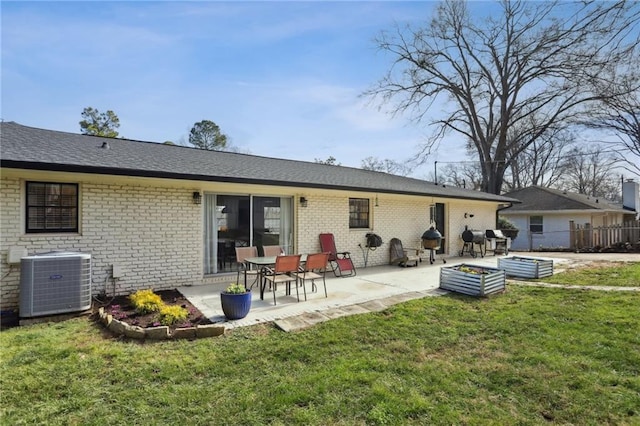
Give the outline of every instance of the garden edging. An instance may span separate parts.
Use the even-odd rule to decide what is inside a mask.
[[[169,326],[163,326],[144,328],[137,326],[133,326],[114,318],[105,311],[104,307],[99,307],[98,314],[101,322],[105,325],[108,330],[117,335],[123,335],[127,337],[142,340],[147,339],[156,340],[179,339],[187,339],[211,337],[219,336],[225,334],[225,327],[217,324],[211,324],[199,325],[192,327],[179,328],[171,332]]]

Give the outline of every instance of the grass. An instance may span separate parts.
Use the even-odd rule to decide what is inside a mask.
[[[10,329],[0,334],[0,414],[3,424],[91,425],[96,424],[285,425],[329,425],[520,424],[640,425],[640,294],[509,286],[507,292],[484,300],[455,295],[411,301],[380,312],[336,319],[297,333],[284,333],[266,325],[238,329],[222,337],[189,341],[142,343],[112,338],[99,326],[83,319]]]
[[[551,277],[545,278],[538,280],[549,283],[558,284],[593,286],[640,287],[640,262],[624,263],[626,262],[617,262],[612,266],[611,262],[595,262],[587,266],[555,274]]]

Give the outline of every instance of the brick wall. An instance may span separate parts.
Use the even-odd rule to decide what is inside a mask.
[[[371,229],[349,229],[348,218],[348,195],[313,195],[307,197],[307,207],[298,207],[298,252],[303,253],[311,253],[320,251],[318,234],[325,232],[334,233],[337,251],[350,251],[355,267],[363,267],[366,254],[368,266],[389,264],[389,241],[395,237],[401,240],[405,249],[422,246],[421,235],[430,227],[430,203],[441,202],[445,204],[447,229],[439,230],[446,235],[445,256],[457,256],[463,245],[461,235],[467,225],[471,229],[484,230],[495,228],[495,203],[447,199],[434,200],[430,198],[404,196],[378,195],[378,206],[375,206],[375,198],[371,198]],[[384,244],[380,247],[366,253],[365,242],[365,234],[373,231],[382,237]]]
[[[168,289],[190,284],[202,283],[202,234],[200,206],[192,204],[191,191],[183,189],[150,187],[146,186],[101,184],[93,182],[80,182],[80,222],[81,232],[77,234],[24,234],[21,181],[17,179],[7,179],[3,177],[1,191],[2,195],[1,220],[2,247],[1,252],[2,281],[0,292],[1,309],[12,309],[18,305],[20,271],[19,264],[10,267],[6,262],[9,247],[27,248],[29,255],[57,250],[66,250],[92,254],[92,292],[96,294],[106,291],[110,296],[113,292],[113,283],[110,279],[111,265],[116,264],[121,265],[123,277],[117,280],[115,290],[117,294],[126,294],[139,288]]]
[[[192,203],[192,191],[182,183],[167,182],[165,187],[160,187],[163,181],[157,180],[146,185],[124,178],[120,184],[118,178],[101,179],[95,176],[65,181],[80,183],[80,234],[24,234],[23,182],[19,179],[3,175],[0,188],[2,195],[0,232],[2,240],[0,255],[2,279],[0,285],[0,305],[3,310],[17,308],[19,299],[20,264],[9,267],[6,261],[8,249],[12,247],[24,248],[31,254],[60,250],[76,251],[92,254],[92,286],[94,295],[105,291],[108,295],[114,294],[114,283],[110,278],[112,264],[121,266],[123,277],[115,281],[115,294],[127,294],[140,288],[169,289],[185,285],[220,284],[235,280],[235,275],[203,276],[202,257],[203,235],[201,206]],[[447,227],[444,231],[447,238],[446,255],[456,256],[462,245],[460,235],[465,225],[473,229],[486,229],[495,227],[495,203],[380,194],[376,207],[375,195],[319,190],[305,192],[307,207],[296,202],[296,221],[294,228],[298,253],[320,252],[319,233],[334,233],[338,251],[350,251],[356,268],[363,268],[366,254],[368,266],[389,264],[389,240],[395,237],[401,239],[406,249],[421,245],[420,237],[429,226],[429,204],[436,202],[445,203]],[[349,229],[349,196],[370,199],[372,231],[380,235],[385,243],[375,250],[366,252],[366,235],[371,229]],[[279,187],[247,187],[242,185],[220,186],[214,182],[202,185],[201,190],[246,193],[277,193],[283,196],[292,196],[295,189]],[[473,212],[474,218],[464,218],[464,212]],[[55,178],[37,180],[59,181]]]
[[[371,229],[349,229],[349,196],[315,195],[308,197],[308,207],[299,207],[298,212],[298,240],[300,253],[312,253],[320,250],[319,239],[319,233],[334,233],[337,251],[350,251],[353,262],[357,268],[364,266],[365,256],[367,256],[367,266],[383,265],[389,263],[389,240],[394,237],[402,239],[404,247],[416,247],[423,232],[428,228],[429,220],[429,202],[419,197],[393,197],[378,196],[378,206],[375,206],[375,198],[371,198],[370,211],[371,217],[370,221]],[[384,244],[375,250],[366,251],[366,234],[370,232],[374,232],[382,237]],[[358,198],[362,195],[352,195]]]
[[[484,233],[487,229],[495,229],[496,225],[496,206],[490,203],[470,202],[452,202],[449,209],[449,220],[450,228],[449,245],[451,255],[457,256],[462,249],[464,244],[461,236],[466,227],[472,230],[479,230]],[[467,213],[467,217],[465,219],[465,213]],[[473,217],[469,216],[473,213]],[[464,254],[468,257],[470,255]]]

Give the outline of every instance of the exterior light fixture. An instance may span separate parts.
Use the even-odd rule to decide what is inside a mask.
[[[199,205],[200,204],[201,204],[202,199],[201,195],[199,191],[194,191],[192,196],[193,204]]]
[[[473,218],[474,216],[474,214],[470,213],[465,213],[464,216],[464,218]]]
[[[301,198],[300,196],[299,202],[301,207],[307,207],[308,203],[308,199],[307,201],[306,197],[302,196]]]

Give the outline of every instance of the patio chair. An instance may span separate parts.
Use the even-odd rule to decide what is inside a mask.
[[[306,280],[311,280],[312,286],[312,293],[316,288],[315,279],[322,279],[325,293],[325,297],[328,297],[327,292],[325,276],[329,257],[329,253],[317,253],[313,254],[308,254],[305,264],[301,267],[301,271],[296,274],[302,283],[306,301]]]
[[[321,251],[329,254],[328,259],[335,277],[341,277],[356,276],[356,270],[350,256],[350,252],[337,252],[335,242],[334,235],[329,233],[320,234],[320,241]]]
[[[299,294],[297,282],[298,278],[296,274],[299,270],[300,264],[300,259],[301,255],[282,255],[276,257],[276,262],[274,267],[265,267],[263,274],[264,283],[262,285],[262,290],[266,285],[266,281],[273,285],[273,289],[274,305],[276,305],[276,299],[277,283],[286,283],[286,295],[290,294],[290,288],[291,282],[296,282],[296,287],[297,299],[299,303]],[[305,300],[306,298],[306,289],[305,291]]]
[[[267,257],[270,256],[278,256],[284,253],[281,247],[276,245],[270,245],[268,246],[264,246],[262,247],[263,251],[263,256]]]
[[[239,276],[242,271],[244,275],[244,285],[246,289],[251,289],[257,282],[259,274],[259,270],[251,269],[251,265],[247,264],[245,260],[246,258],[257,257],[258,255],[257,249],[254,245],[250,247],[236,247],[235,250],[236,254],[237,272],[237,278],[236,282],[239,282]],[[250,287],[247,287],[247,275],[254,276],[253,281]]]
[[[418,262],[420,261],[419,255],[409,254],[408,251],[403,249],[402,243],[400,239],[396,238],[392,238],[390,241],[390,264],[395,265],[395,264],[406,267],[410,265],[410,263],[416,263],[412,266],[418,266]]]

